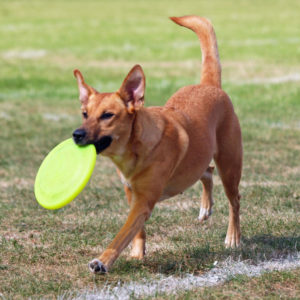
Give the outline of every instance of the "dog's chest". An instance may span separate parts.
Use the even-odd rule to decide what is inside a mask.
[[[128,186],[126,187],[131,188],[131,184],[130,183],[125,177],[123,174],[123,173],[120,172],[120,177],[122,184]]]

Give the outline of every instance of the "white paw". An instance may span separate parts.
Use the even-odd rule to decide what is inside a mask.
[[[107,273],[107,269],[101,261],[97,259],[94,259],[90,262],[89,262],[88,266],[90,271],[95,274],[102,274]]]
[[[236,248],[240,246],[240,239],[235,236],[236,235],[229,236],[227,235],[225,239],[225,247],[228,248]]]
[[[208,209],[201,207],[200,210],[198,220],[202,221],[201,222],[208,219],[209,217],[212,213],[212,209]]]
[[[146,251],[144,251],[139,248],[133,248],[130,253],[130,255],[131,257],[136,259],[141,260],[144,258],[145,252]]]

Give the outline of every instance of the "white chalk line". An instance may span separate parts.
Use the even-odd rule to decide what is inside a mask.
[[[2,52],[2,57],[6,59],[13,59],[17,58],[24,59],[37,59],[46,56],[47,52],[45,49],[28,49],[26,50],[10,50],[3,53]]]
[[[42,116],[44,120],[52,121],[54,122],[58,122],[64,120],[75,120],[77,116],[70,115],[66,114],[62,114],[48,113],[43,113]]]
[[[252,84],[258,85],[265,84],[277,84],[289,82],[296,82],[300,81],[300,73],[296,72],[296,73],[285,74],[281,76],[265,78],[255,78],[247,80],[226,80],[223,82],[237,85]],[[47,51],[44,49],[26,49],[22,50],[9,50],[5,52],[2,52],[2,57],[5,59],[39,59],[47,55]],[[187,61],[182,63],[160,62],[144,62],[143,66],[153,66],[157,65],[166,68],[174,67],[178,66],[183,67],[190,69],[194,68],[195,62]],[[126,65],[128,69],[133,63],[129,62],[115,61],[103,61],[101,62],[97,62],[87,63],[94,66],[99,65],[102,67],[119,68]],[[160,82],[153,85],[160,88],[167,87],[172,84],[174,84],[174,80],[163,80]],[[124,44],[123,50],[130,51],[134,50],[134,46],[130,44]],[[290,40],[294,41],[297,39],[292,39]],[[184,81],[182,85],[186,85]]]
[[[121,283],[114,287],[107,285],[101,289],[96,289],[92,291],[84,291],[73,294],[65,294],[59,297],[60,300],[69,299],[83,300],[118,299],[126,300],[135,297],[152,297],[161,294],[173,295],[180,291],[186,291],[204,287],[210,287],[222,284],[239,275],[245,275],[249,277],[257,277],[265,273],[270,272],[277,271],[292,270],[300,267],[300,252],[297,252],[284,258],[271,260],[272,261],[264,261],[254,265],[246,261],[235,261],[230,257],[219,266],[215,267],[206,273],[200,276],[195,276],[191,274],[186,274],[182,277],[167,276],[161,276],[160,279],[147,281],[145,279],[140,282],[133,281],[128,283],[121,284]],[[219,263],[215,262],[215,266]]]
[[[57,122],[68,120],[69,121],[73,121],[77,119],[79,119],[79,115],[73,115],[61,113],[42,113],[41,116],[44,120],[48,121]],[[13,118],[14,117],[10,114],[6,112],[0,112],[0,119],[8,120],[12,120]]]
[[[300,44],[300,38],[296,37],[292,37],[284,40],[284,41],[276,39],[268,38],[270,39],[250,39],[240,40],[220,41],[220,44],[228,44],[232,46],[257,46],[274,45],[283,43],[290,44]],[[24,49],[20,50],[12,49],[2,53],[2,57],[6,59],[20,58],[21,59],[37,59],[46,56],[47,52],[45,49]],[[122,50],[125,52],[130,52],[136,50],[136,46],[130,43],[126,42],[121,47],[119,46],[117,47],[113,45],[103,46],[99,46],[96,50],[97,52],[116,51]],[[199,47],[199,41],[186,41],[178,42],[172,42],[172,48],[182,48]]]
[[[285,74],[281,76],[271,77],[265,77],[249,79],[241,80],[224,80],[225,85],[226,84],[239,85],[251,84],[256,85],[275,84],[279,84],[293,82],[299,82],[300,80],[300,73],[296,72],[295,73]],[[172,79],[162,79],[161,81],[153,83],[153,85],[151,85],[157,88],[166,88],[170,86],[175,84],[181,86],[187,85],[188,83],[184,80],[180,79],[176,80]]]
[[[285,75],[273,77],[265,77],[249,79],[241,80],[224,80],[224,84],[241,85],[251,84],[254,85],[277,84],[279,84],[293,82],[299,82],[300,80],[300,73],[295,73],[285,74]],[[168,88],[169,86],[176,85],[181,86],[188,85],[187,81],[185,80],[180,79],[176,80],[172,79],[162,79],[162,80],[158,82],[154,82],[151,87],[162,88]]]
[[[290,38],[278,39],[274,38],[250,39],[249,38],[241,40],[237,40],[221,41],[221,44],[228,44],[232,46],[263,46],[270,45],[289,44],[299,44],[300,42],[300,38],[298,37],[288,37]]]
[[[6,112],[2,112],[4,111],[0,112],[0,119],[11,120],[12,119],[10,115]]]
[[[219,43],[220,45],[241,46],[264,46],[269,45],[290,44],[299,44],[300,42],[300,38],[298,37],[289,37],[284,39],[268,38],[252,38],[254,39],[249,38],[237,40],[224,40],[220,39]],[[179,49],[181,48],[185,49],[190,48],[199,47],[199,42],[197,41],[191,41],[183,40],[181,41],[176,41],[171,44],[172,49],[173,48]]]
[[[276,77],[262,78],[256,78],[247,80],[235,81],[227,81],[230,83],[239,85],[246,84],[254,84],[258,85],[263,84],[277,84],[289,82],[296,82],[300,81],[300,73],[290,73],[292,74],[288,74]]]
[[[293,122],[293,124],[289,124],[284,122],[278,121],[275,122],[267,121],[259,119],[247,119],[249,120],[245,120],[245,124],[249,124],[258,126],[265,127],[272,129],[291,130],[300,130],[300,120],[297,122]]]

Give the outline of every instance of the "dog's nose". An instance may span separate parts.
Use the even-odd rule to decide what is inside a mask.
[[[86,131],[83,129],[76,129],[73,133],[73,138],[76,144],[78,144],[82,142],[86,135]]]

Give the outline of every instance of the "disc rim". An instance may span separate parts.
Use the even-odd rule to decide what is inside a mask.
[[[34,192],[37,202],[43,207],[47,209],[52,210],[58,209],[64,207],[77,197],[85,187],[89,180],[93,172],[95,165],[97,156],[95,146],[91,144],[84,146],[79,146],[75,144],[72,138],[71,138],[62,142],[52,149],[47,155],[42,162],[40,166],[35,179]],[[90,166],[84,170],[85,172],[84,176],[80,177],[78,185],[74,189],[65,199],[53,202],[46,199],[44,193],[41,189],[39,182],[43,179],[41,177],[45,167],[49,163],[49,159],[53,159],[50,157],[54,155],[63,147],[73,142],[75,147],[80,147],[84,148],[84,151],[89,151],[90,153],[88,156],[90,160],[88,165]],[[81,163],[85,163],[82,160]]]

